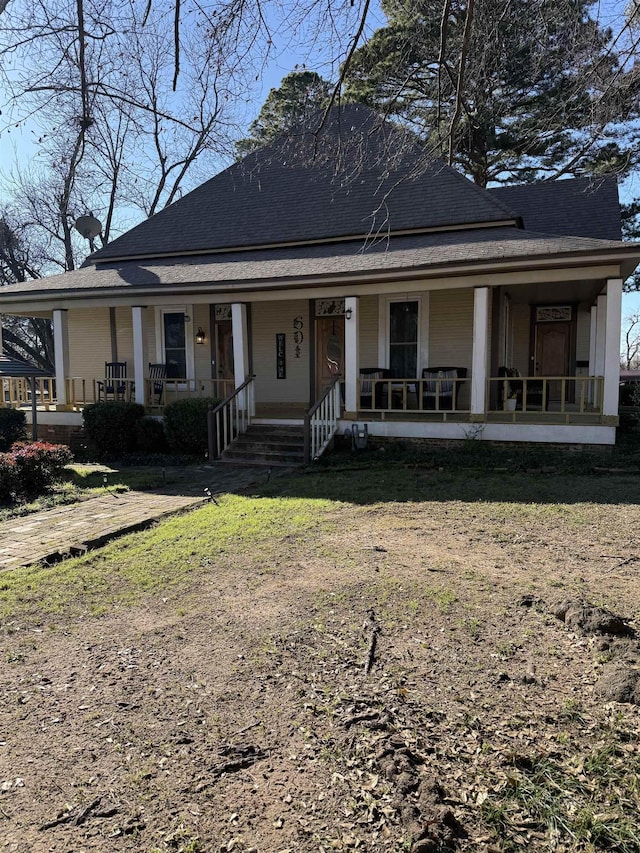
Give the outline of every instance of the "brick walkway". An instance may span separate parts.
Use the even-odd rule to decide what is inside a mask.
[[[208,488],[212,495],[245,488],[265,480],[267,473],[265,469],[239,467],[216,463],[213,467],[205,466],[189,469],[189,483],[169,486],[162,490],[109,493],[70,505],[27,515],[0,523],[0,570],[30,565],[44,561],[54,561],[70,555],[77,555],[98,546],[123,533],[142,528],[162,518],[206,503],[209,499],[203,489]]]

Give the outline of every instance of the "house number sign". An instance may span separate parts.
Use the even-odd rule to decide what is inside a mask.
[[[276,373],[277,379],[286,379],[286,346],[285,341],[286,335],[283,333],[276,333]]]
[[[301,345],[304,339],[303,330],[303,316],[299,315],[294,318],[293,322],[294,356],[296,358],[301,358]]]

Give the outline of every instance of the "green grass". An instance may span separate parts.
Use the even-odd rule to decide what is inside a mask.
[[[170,589],[182,585],[189,576],[209,570],[220,556],[228,554],[241,556],[244,551],[258,548],[267,561],[283,548],[282,536],[318,530],[324,514],[330,506],[329,502],[320,500],[264,499],[229,495],[201,509],[169,520],[148,531],[129,535],[81,558],[71,559],[50,567],[37,567],[8,571],[0,579],[0,617],[5,619],[32,614],[45,615],[69,610],[99,615],[116,605],[135,603],[145,593]]]

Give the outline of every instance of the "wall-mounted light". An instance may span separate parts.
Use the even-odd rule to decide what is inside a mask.
[[[345,312],[345,316],[346,320],[350,320],[352,317],[352,310],[349,306],[349,308],[347,308]]]
[[[196,344],[201,345],[205,344],[206,337],[204,329],[199,325],[195,336],[195,340]]]

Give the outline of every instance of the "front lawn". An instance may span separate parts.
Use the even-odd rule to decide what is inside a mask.
[[[166,851],[415,851],[640,851],[637,815],[640,810],[640,706],[614,702],[601,692],[604,676],[612,667],[634,673],[640,657],[637,640],[579,632],[552,615],[558,599],[589,601],[638,620],[640,595],[640,475],[586,473],[592,466],[559,472],[519,466],[442,465],[370,454],[312,473],[270,479],[255,495],[225,495],[205,507],[51,568],[5,572],[0,593],[3,645],[0,825],[5,842],[17,850]]]

